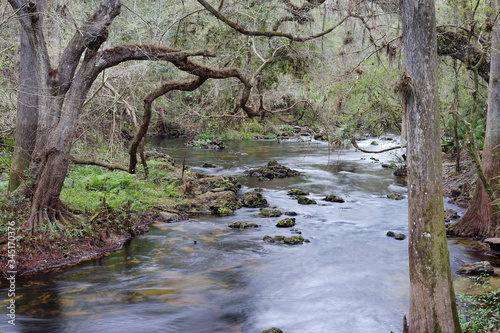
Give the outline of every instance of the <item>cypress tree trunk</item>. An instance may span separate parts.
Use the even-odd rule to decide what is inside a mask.
[[[409,199],[409,236],[410,300],[409,333],[419,333],[460,332],[460,328],[451,277],[451,273],[444,221],[443,195],[437,76],[437,50],[435,8],[434,0],[401,0],[401,6],[403,25],[403,38],[406,70],[399,88],[403,95],[407,114],[407,126],[408,148],[407,152]]]

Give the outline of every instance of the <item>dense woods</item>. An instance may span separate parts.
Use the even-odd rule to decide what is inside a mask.
[[[93,229],[93,220],[118,218],[103,198],[87,210],[66,197],[68,175],[75,164],[96,165],[121,176],[155,180],[155,162],[144,141],[148,134],[181,137],[191,140],[275,138],[298,127],[328,142],[333,149],[349,149],[353,138],[396,133],[407,147],[407,161],[409,197],[409,244],[411,287],[408,332],[460,332],[445,233],[481,239],[500,236],[500,119],[499,106],[500,44],[497,1],[366,0],[244,1],[219,1],[101,0],[83,1],[9,0],[0,7],[0,154],[1,182],[0,238],[6,235],[7,221],[18,219],[19,234],[34,236],[26,244],[40,250],[37,241],[50,237],[75,238],[82,236],[101,239],[103,232]],[[454,160],[457,175],[471,160],[475,169],[477,186],[465,216],[446,230],[443,215],[442,155]],[[122,213],[147,214],[159,205],[144,201],[139,209],[126,201],[114,208]],[[179,189],[192,195],[192,183],[184,178],[184,165]],[[134,235],[141,231],[127,225],[127,231]]]

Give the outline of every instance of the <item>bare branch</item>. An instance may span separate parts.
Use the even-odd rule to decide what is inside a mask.
[[[217,18],[227,25],[234,29],[242,34],[252,36],[275,37],[279,37],[286,38],[292,41],[302,42],[318,38],[323,36],[333,31],[347,20],[349,16],[343,18],[336,24],[330,28],[326,30],[314,35],[301,37],[292,35],[292,34],[275,31],[259,31],[249,30],[230,20],[226,17],[204,0],[196,0],[204,7]]]

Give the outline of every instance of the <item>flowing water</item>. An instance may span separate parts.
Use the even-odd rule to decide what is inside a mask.
[[[326,143],[315,141],[256,141],[231,143],[227,149],[220,151],[184,148],[180,140],[151,140],[152,144],[181,163],[184,158],[193,171],[240,176],[245,169],[264,165],[272,159],[301,172],[302,176],[259,182],[256,178],[240,177],[243,192],[259,189],[272,207],[297,213],[296,226],[310,242],[294,246],[263,243],[263,235],[291,235],[289,230],[274,227],[279,218],[265,218],[258,215],[259,209],[243,208],[230,217],[204,216],[181,222],[152,225],[150,231],[133,239],[122,249],[102,258],[62,269],[21,278],[17,280],[16,326],[8,325],[6,315],[0,322],[0,332],[189,332],[260,332],[275,326],[287,333],[378,333],[401,332],[402,318],[408,311],[408,294],[409,290],[407,240],[399,241],[386,236],[388,229],[407,234],[407,200],[391,200],[385,196],[391,192],[406,193],[405,183],[392,175],[393,170],[382,168],[381,163],[393,160],[396,153],[366,154],[352,150],[330,151]],[[451,262],[454,272],[462,261],[473,261],[472,256],[463,248],[450,241]],[[286,193],[291,188],[300,188],[312,192],[308,197],[317,200],[318,205],[300,205]],[[237,230],[227,227],[233,221],[257,222],[260,228]],[[321,200],[329,193],[344,197],[346,203],[332,203]],[[204,162],[216,163],[219,167],[211,169],[200,168]],[[384,141],[374,149],[380,149],[395,143]],[[358,144],[369,148],[371,139]],[[2,289],[2,298],[6,299],[7,291]]]

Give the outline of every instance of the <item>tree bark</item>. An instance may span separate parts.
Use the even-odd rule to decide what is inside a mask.
[[[490,68],[490,78],[488,90],[488,100],[487,119],[485,133],[485,139],[481,166],[485,179],[493,190],[497,199],[500,198],[500,179],[498,178],[500,174],[500,23],[496,20],[492,33],[492,40]],[[478,179],[476,190],[466,212],[461,219],[450,228],[450,233],[456,235],[484,238],[493,236],[500,237],[500,213],[491,200],[482,181]]]
[[[36,73],[37,73],[33,65],[34,59],[33,53],[26,32],[21,28],[20,39],[21,39],[20,58],[20,84],[17,98],[18,102],[16,118],[15,145],[13,159],[9,176],[8,192],[13,192],[23,183],[27,180],[27,173],[36,141],[38,110],[38,87]]]
[[[408,209],[409,223],[410,298],[409,333],[435,333],[444,332],[455,333],[461,331],[459,323],[453,288],[444,221],[442,173],[439,122],[437,74],[437,45],[436,36],[435,5],[433,0],[400,0],[403,25],[403,38],[406,72],[400,87],[404,100],[408,116],[407,128],[408,138],[407,158],[408,168],[409,205]]]

